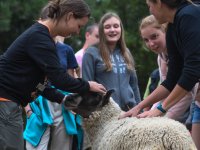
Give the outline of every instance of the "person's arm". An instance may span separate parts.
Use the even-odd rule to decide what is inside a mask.
[[[200,21],[196,20],[195,16],[186,15],[185,16],[177,17],[177,28],[178,30],[174,32],[172,28],[168,27],[167,33],[168,33],[166,37],[169,50],[168,49],[169,57],[169,67],[166,80],[161,84],[171,91],[170,95],[163,101],[162,105],[163,109],[167,110],[175,104],[187,94],[194,86],[199,80],[200,76],[200,46],[198,42],[199,37],[200,39],[200,34],[198,34],[198,32],[200,33],[197,29],[200,24]],[[170,47],[170,44],[173,45],[172,42],[176,42],[180,42],[181,46],[177,47]],[[171,41],[171,39],[176,38],[177,38],[177,32],[179,35],[177,40]],[[193,28],[189,28],[191,24],[189,23],[193,21]],[[175,84],[175,86],[172,85]]]
[[[174,105],[188,93],[188,91],[187,91],[181,87],[177,84],[173,90],[167,98],[163,101],[162,105],[164,110],[166,110],[166,111]]]
[[[160,55],[158,55],[158,64],[159,68],[160,78],[161,82],[165,80],[166,78],[168,68],[167,63],[166,61],[162,59]]]
[[[173,71],[177,74],[177,70],[181,70],[181,74],[179,76],[177,80],[177,83],[175,87],[170,94],[163,102],[163,108],[167,110],[185,96],[195,85],[199,80],[200,76],[200,46],[199,42],[200,36],[200,31],[196,29],[200,26],[200,21],[196,19],[196,15],[190,15],[184,14],[186,15],[178,14],[176,20],[176,34],[174,33],[172,27],[170,31],[168,27],[168,32],[167,37],[166,35],[168,45],[170,46],[168,42],[171,38],[176,38],[177,43],[182,44],[176,50],[172,48],[169,48],[169,60],[175,60],[173,61],[169,61],[169,69],[167,75],[167,81],[162,84],[167,87],[170,84],[167,84],[167,83],[171,76]],[[173,66],[176,66],[177,64],[181,64],[182,61],[182,67],[172,70]],[[194,27],[190,28],[191,24],[192,21],[193,22],[193,26]],[[173,59],[174,56],[177,56],[176,59]],[[173,53],[176,51],[178,53]]]
[[[66,55],[67,59],[66,57],[67,61],[67,73],[73,77],[76,78],[78,78],[77,72],[76,71],[78,67],[79,69],[78,65],[74,52],[71,46],[65,44],[67,49],[66,52],[67,54]]]
[[[200,36],[200,32],[198,29],[200,25],[200,20],[196,18],[199,16],[196,14],[186,14],[184,15],[180,14],[177,16],[176,23],[177,21],[176,28],[176,32],[178,44],[180,43],[179,49],[178,49],[182,56],[182,58],[184,62],[184,66],[182,69],[182,73],[177,83],[180,86],[186,90],[189,91],[193,88],[196,83],[199,82],[200,76],[200,46],[199,42]],[[191,21],[192,23],[192,29],[191,26]]]
[[[79,78],[79,76],[77,74],[76,69],[67,69],[67,73],[73,77],[75,78]]]
[[[27,117],[29,118],[33,112],[32,111],[31,106],[30,108],[29,102],[25,108],[24,106],[25,112]]]
[[[67,59],[66,57],[67,61],[67,69],[75,69],[79,67],[77,66],[79,66],[77,61],[73,50],[71,46],[67,45],[66,46],[67,50],[66,52],[67,54],[66,55]]]
[[[131,72],[130,82],[129,83],[134,93],[136,103],[139,104],[141,100],[140,91],[139,92],[138,81],[136,71],[135,70]]]
[[[91,81],[89,80],[94,81],[95,79],[95,60],[94,55],[87,51],[86,51],[83,57],[82,64],[82,78],[88,81]],[[92,47],[87,50],[90,50],[91,49],[92,51]]]
[[[130,110],[124,113],[119,116],[120,120],[122,118],[133,116],[131,117],[136,117],[140,112],[143,109],[161,100],[162,99],[166,98],[169,94],[170,93],[164,86],[160,85],[152,92],[152,93],[143,100],[137,105]]]
[[[99,84],[95,82],[88,82],[83,80],[79,78],[77,79],[72,77],[68,74],[60,67],[60,63],[56,53],[54,42],[48,37],[47,36],[42,34],[39,34],[34,36],[30,36],[29,39],[30,45],[28,42],[29,47],[27,47],[27,53],[36,64],[44,73],[47,77],[50,82],[57,88],[66,91],[74,93],[85,93],[89,91],[93,91],[98,92],[105,94],[106,89],[100,84]]]
[[[169,109],[174,105],[188,93],[189,92],[185,90],[178,85],[176,85],[174,89],[170,94],[163,102],[159,107],[158,106],[157,108],[147,112],[145,112],[141,114],[140,114],[136,116],[140,118],[149,117],[153,117],[160,116],[164,115],[167,111]],[[161,109],[159,108],[160,107],[161,107]]]

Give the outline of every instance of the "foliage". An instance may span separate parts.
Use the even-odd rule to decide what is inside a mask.
[[[42,6],[48,1],[46,0],[5,0],[0,2],[0,48],[1,52],[6,50],[12,41],[21,33],[35,21],[38,17],[38,15]]]
[[[127,45],[134,57],[136,64],[136,68],[138,76],[140,89],[141,89],[141,95],[142,95],[146,85],[149,75],[152,70],[156,68],[156,55],[149,51],[145,49],[141,39],[138,31],[139,21],[145,16],[149,14],[145,1],[141,0],[128,0],[124,1],[120,0],[85,0],[89,5],[91,9],[92,13],[92,19],[90,19],[89,23],[93,22],[97,22],[103,14],[109,11],[113,11],[119,14],[122,20],[125,29],[125,33],[126,41]],[[39,12],[43,6],[48,0],[0,0],[0,52],[5,51],[15,38],[38,19]],[[79,36],[75,36],[70,38],[65,41],[70,44],[74,49],[76,51],[82,47],[84,40],[84,28]]]

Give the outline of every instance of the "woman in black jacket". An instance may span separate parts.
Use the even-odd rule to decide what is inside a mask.
[[[65,73],[66,71],[60,65],[56,50],[55,43],[53,38],[58,35],[65,37],[75,34],[79,34],[80,30],[88,21],[90,15],[90,11],[89,7],[84,0],[55,0],[49,2],[46,6],[48,11],[47,14],[48,18],[42,19],[39,20],[19,36],[10,46],[0,59],[0,132],[0,143],[4,143],[4,149],[12,148],[19,150],[23,150],[23,139],[22,135],[23,131],[23,123],[21,114],[22,112],[20,105],[25,106],[35,98],[33,95],[37,90],[36,88],[39,83],[44,83],[45,77],[57,88],[65,91],[77,93],[84,93],[90,91],[94,91],[102,93],[105,93],[105,89],[102,85],[92,81],[87,82],[81,79],[76,79]],[[43,95],[50,99],[49,94],[53,96],[56,102],[61,103],[63,98],[62,96],[55,98],[53,94],[54,90],[49,90],[53,92],[47,92],[41,85],[39,90],[43,91]]]
[[[136,116],[140,118],[147,117],[152,117],[164,115],[168,109],[172,107],[175,104],[189,92],[200,79],[200,41],[199,43],[200,35],[200,7],[198,6],[198,2],[187,0],[146,0],[148,6],[151,14],[153,14],[160,24],[168,23],[166,34],[166,42],[168,53],[169,58],[168,71],[167,75],[166,80],[162,82],[160,86],[154,90],[154,92],[147,97],[131,110],[121,115],[120,118],[131,116]],[[142,109],[165,98],[162,104],[158,105],[157,109],[155,109],[139,114]],[[200,135],[200,124],[198,124],[199,128],[198,135]],[[196,147],[200,149],[200,145]]]

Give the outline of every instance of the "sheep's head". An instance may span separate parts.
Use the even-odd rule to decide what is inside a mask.
[[[108,90],[106,94],[104,95],[101,94],[96,92],[91,92],[91,91],[87,93],[83,94],[71,94],[65,98],[64,105],[65,109],[71,110],[78,114],[80,114],[82,117],[87,118],[91,115],[92,112],[97,111],[99,110],[109,102],[109,99],[111,95],[114,91],[115,90]],[[70,107],[72,106],[71,104],[73,103],[73,107]],[[70,105],[69,104],[70,102]]]

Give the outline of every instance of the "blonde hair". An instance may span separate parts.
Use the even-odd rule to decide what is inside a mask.
[[[150,15],[142,19],[139,27],[140,32],[141,34],[141,30],[144,28],[149,27],[147,26],[152,26],[154,28],[159,29],[164,32],[166,32],[167,24],[159,24],[155,17],[152,15]]]
[[[119,47],[122,55],[124,59],[126,64],[127,64],[127,69],[129,70],[133,70],[134,68],[134,62],[132,57],[130,53],[127,48],[125,41],[124,34],[124,29],[120,18],[117,14],[112,12],[108,12],[101,17],[99,25],[99,46],[100,54],[106,66],[106,70],[108,71],[112,70],[112,64],[110,58],[110,54],[111,52],[109,48],[108,47],[105,34],[104,31],[104,25],[105,21],[113,17],[117,18],[120,22],[121,32],[121,36],[117,44]]]

